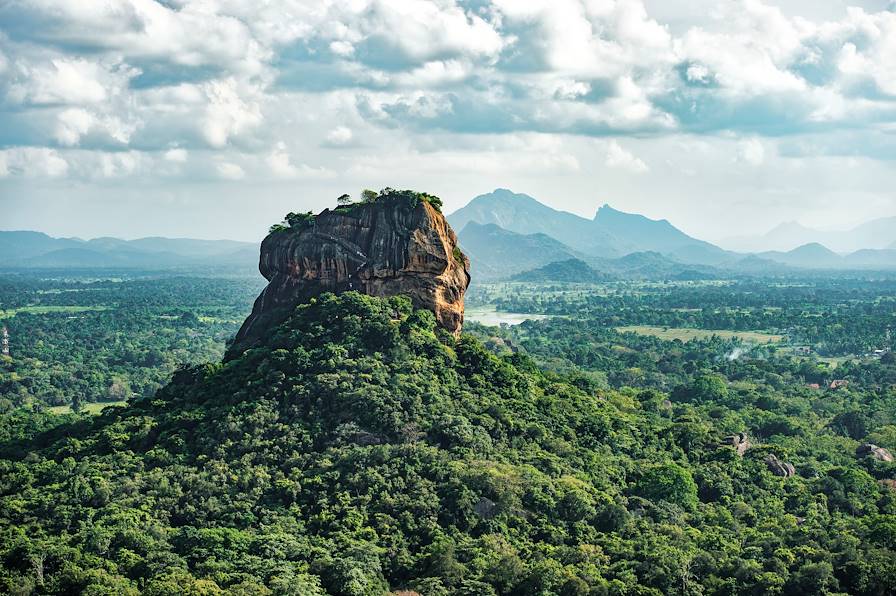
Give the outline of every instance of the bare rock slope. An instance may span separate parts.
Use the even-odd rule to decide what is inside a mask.
[[[469,260],[458,248],[456,236],[439,210],[423,195],[407,191],[395,191],[380,195],[375,201],[339,207],[293,221],[290,226],[274,230],[262,241],[259,265],[260,273],[270,282],[255,301],[253,310],[237,334],[234,347],[250,346],[272,324],[280,321],[295,305],[326,292],[339,293],[352,290],[378,297],[406,294],[416,307],[431,310],[441,326],[458,335],[461,329],[464,313],[464,294],[470,282]]]

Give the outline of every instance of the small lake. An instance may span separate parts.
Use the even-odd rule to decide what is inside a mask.
[[[517,325],[527,320],[543,320],[551,317],[550,315],[523,313],[502,312],[496,311],[494,307],[490,306],[486,307],[475,307],[465,309],[465,320],[475,322],[489,326],[498,326],[502,324],[512,325]]]

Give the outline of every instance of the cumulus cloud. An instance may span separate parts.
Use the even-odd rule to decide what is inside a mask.
[[[188,150],[181,148],[173,148],[164,152],[164,159],[167,161],[177,163],[183,163],[187,161],[188,155]]]
[[[756,166],[766,164],[763,138],[856,131],[867,136],[861,155],[893,160],[892,135],[885,127],[896,120],[896,12],[851,8],[828,22],[790,14],[762,0],[740,0],[716,4],[709,15],[680,14],[685,26],[672,26],[648,10],[643,0],[502,0],[314,1],[310,0],[187,2],[140,0],[75,4],[61,0],[10,0],[0,6],[0,144],[13,149],[41,151],[42,160],[73,161],[69,153],[83,150],[148,155],[131,168],[113,159],[109,169],[118,177],[137,174],[152,158],[187,177],[203,167],[231,180],[266,173],[282,178],[325,177],[349,168],[350,159],[320,164],[313,151],[323,146],[330,161],[365,152],[364,140],[386,133],[410,146],[426,143],[433,133],[458,147],[466,136],[529,134],[614,138],[607,146],[606,165],[634,172],[647,171],[647,164],[624,148],[626,134],[652,139],[672,135],[742,138],[735,159]],[[33,171],[5,153],[7,177]],[[57,163],[47,171],[76,174]],[[212,151],[211,162],[192,151]],[[554,152],[565,168],[573,163]]]
[[[386,66],[396,66],[403,63],[420,64],[439,57],[465,55],[490,58],[495,56],[504,46],[505,41],[492,23],[452,2],[430,2],[423,0],[413,0],[399,3],[382,0],[375,0],[367,5],[350,3],[343,3],[337,14],[357,27],[348,37],[358,37],[358,44],[378,51],[367,53]]]
[[[128,176],[135,173],[141,160],[140,154],[136,152],[124,152],[122,153],[105,153],[100,156],[100,171],[105,178],[112,178]]]
[[[7,99],[13,103],[41,105],[66,104],[96,104],[107,100],[106,82],[113,77],[97,63],[79,58],[54,58],[44,63],[18,62],[7,92]]]
[[[57,117],[58,122],[56,130],[55,137],[59,144],[69,146],[76,145],[80,139],[89,129],[93,121],[92,115],[84,109],[76,108],[72,108],[60,112]]]
[[[0,150],[0,176],[5,177],[13,175],[18,175],[30,178],[37,178],[41,177],[54,178],[63,176],[69,171],[69,164],[56,150],[42,147],[17,147],[10,149]]]
[[[266,160],[273,174],[279,177],[288,178],[296,177],[299,173],[299,169],[292,164],[290,156],[286,149],[285,143],[279,141],[274,150],[268,156]]]
[[[220,148],[227,144],[230,139],[262,123],[262,116],[258,103],[251,99],[247,99],[240,91],[238,83],[233,77],[222,81],[212,81],[203,86],[204,91],[208,102],[202,124],[202,133],[206,141],[213,147]]]
[[[56,114],[56,125],[53,137],[59,145],[70,147],[79,145],[84,136],[93,133],[117,144],[127,144],[131,136],[139,125],[134,122],[125,122],[115,115],[110,114],[98,115],[82,108],[68,108]]]
[[[216,168],[218,175],[222,178],[229,180],[240,180],[245,178],[245,172],[241,166],[237,164],[229,162],[222,162],[217,165]]]
[[[605,162],[605,165],[611,168],[623,169],[635,173],[642,173],[648,171],[649,168],[645,162],[630,152],[621,147],[617,141],[613,140],[608,145]]]
[[[162,3],[151,0],[123,0],[115,2],[74,3],[63,0],[9,0],[0,7],[0,22],[11,37],[61,48],[74,52],[82,48],[101,48],[112,54],[127,55],[135,64],[148,65],[155,61],[165,64],[189,66],[208,65],[221,66],[233,71],[257,72],[266,52],[251,34],[245,20],[231,15],[231,9],[240,8],[246,13],[255,3],[235,2],[214,6],[204,3]]]
[[[320,167],[316,168],[303,164],[296,164],[292,163],[292,158],[285,143],[281,141],[276,144],[273,150],[267,156],[265,161],[272,174],[276,177],[285,179],[306,178],[327,178],[334,174],[325,168]]]
[[[557,138],[551,135],[523,134],[510,134],[497,137],[491,135],[486,143],[479,144],[469,140],[460,147],[450,148],[443,146],[437,141],[424,147],[394,147],[388,152],[365,153],[354,160],[348,171],[349,175],[368,180],[380,179],[384,173],[409,170],[424,179],[443,177],[456,178],[459,171],[471,175],[480,175],[493,180],[509,171],[517,171],[544,179],[573,175],[581,171],[579,159]]]
[[[765,149],[762,142],[757,138],[750,138],[740,142],[738,146],[737,160],[755,166],[761,165],[765,160]]]
[[[351,129],[345,126],[337,126],[328,132],[326,138],[326,144],[335,147],[344,146],[351,143],[353,139],[353,133]]]

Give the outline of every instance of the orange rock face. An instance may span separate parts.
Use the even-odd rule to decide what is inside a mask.
[[[271,322],[283,317],[297,304],[325,292],[339,293],[352,290],[378,297],[407,295],[416,307],[431,310],[443,327],[456,334],[462,329],[464,311],[464,294],[470,282],[469,259],[458,249],[456,236],[441,213],[426,202],[412,200],[402,196],[385,196],[372,203],[355,205],[324,211],[301,226],[271,233],[262,241],[259,268],[269,283],[256,300],[252,312],[237,334],[235,345],[251,344]]]

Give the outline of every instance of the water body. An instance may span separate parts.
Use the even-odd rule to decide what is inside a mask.
[[[495,310],[494,307],[476,307],[465,309],[465,320],[475,322],[489,326],[498,326],[502,324],[512,325],[517,325],[527,320],[543,320],[551,317],[551,315],[524,313],[500,312]]]

